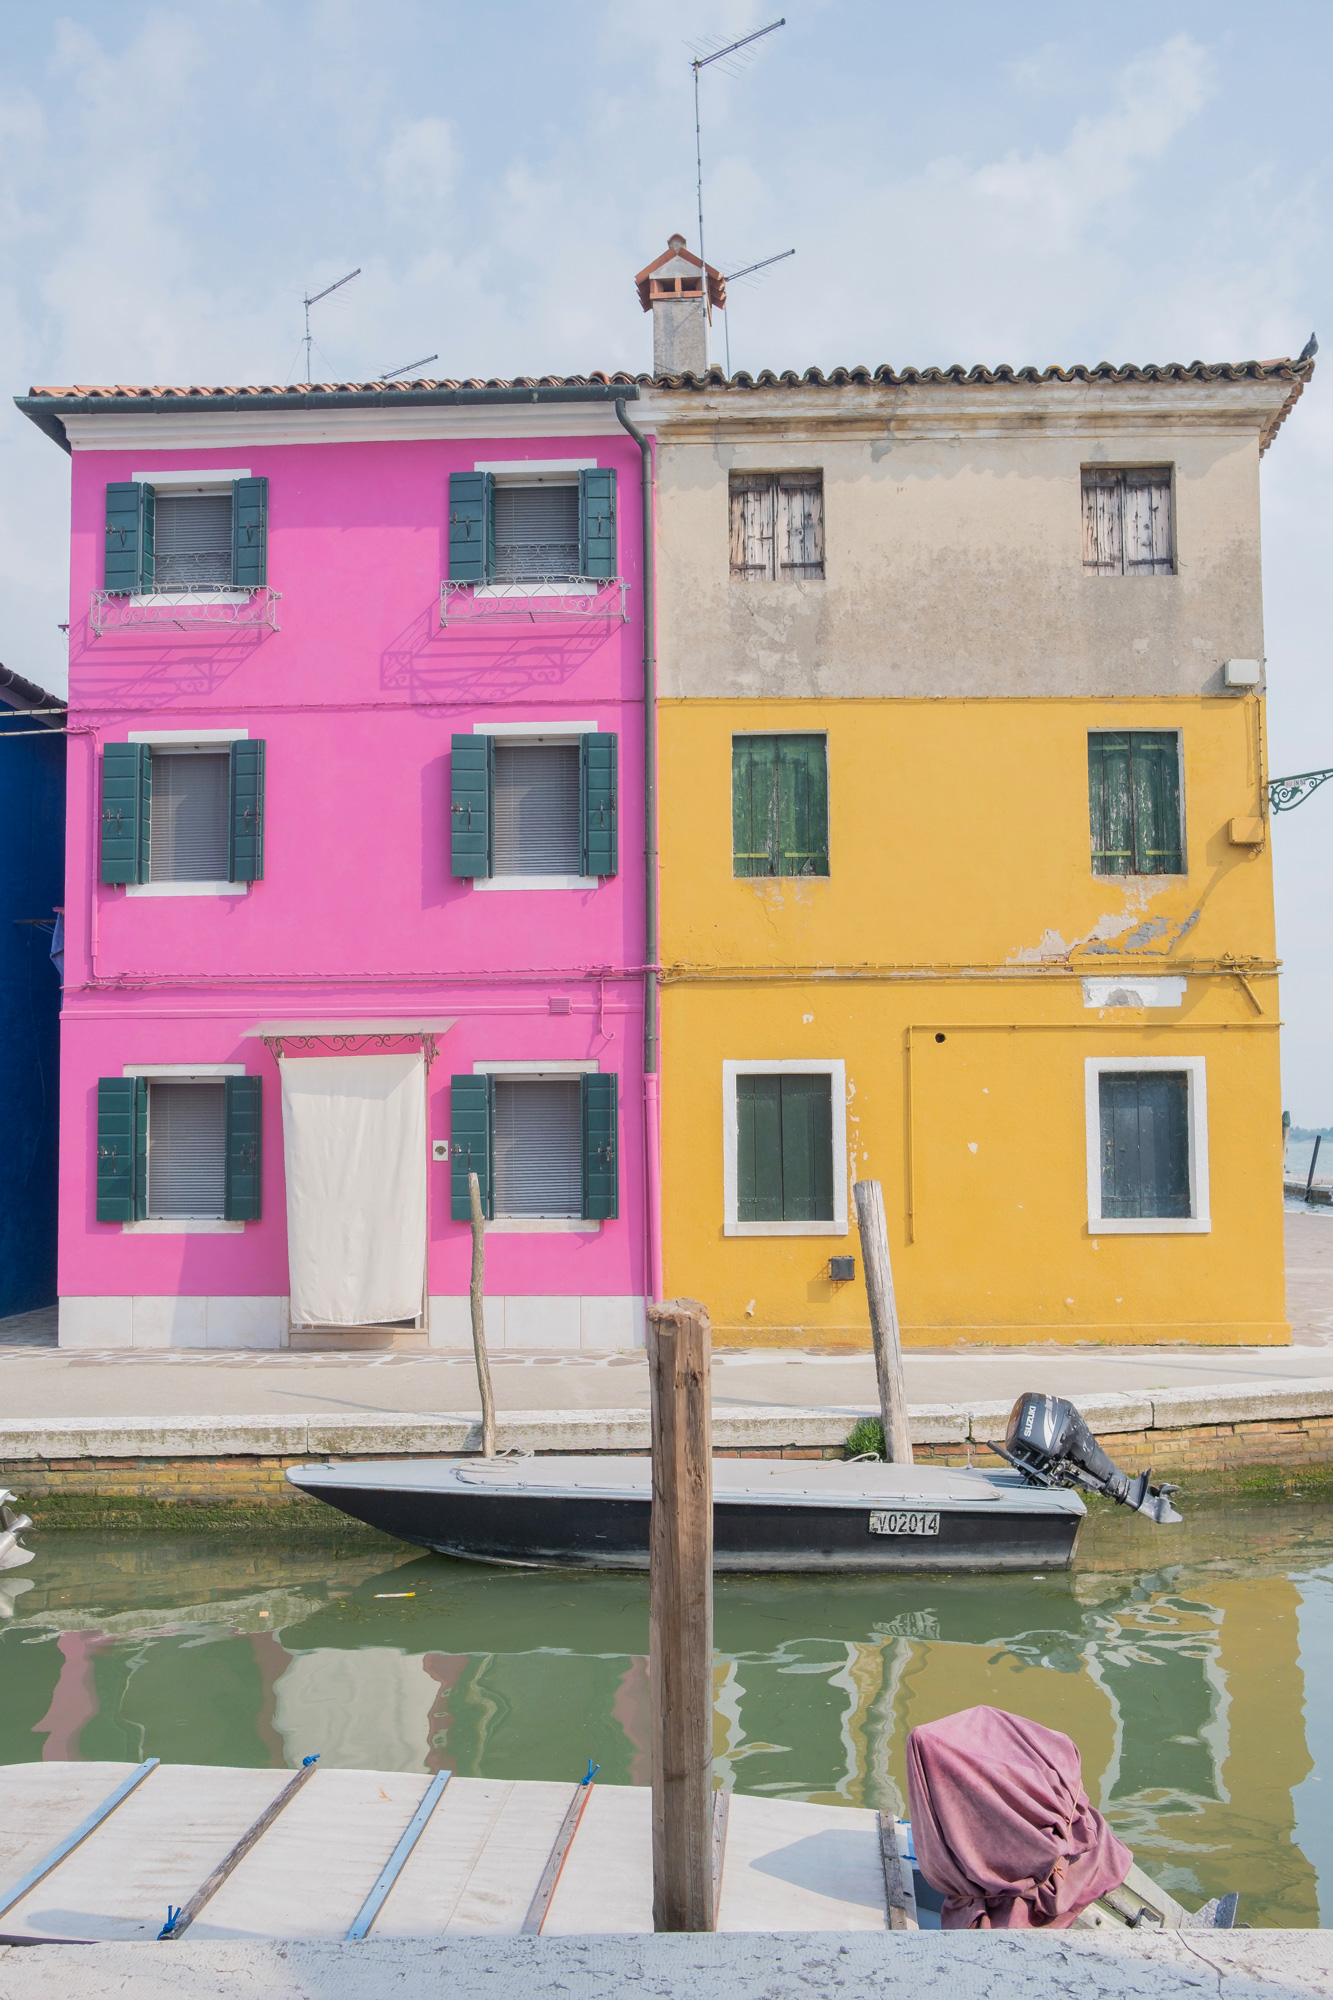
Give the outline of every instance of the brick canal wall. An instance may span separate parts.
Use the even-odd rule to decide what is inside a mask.
[[[466,1417],[313,1417],[288,1419],[198,1418],[144,1424],[107,1420],[64,1423],[32,1419],[0,1425],[0,1481],[27,1502],[239,1503],[248,1508],[305,1504],[283,1476],[291,1466],[334,1459],[433,1457],[476,1452],[480,1427]],[[1150,1463],[1159,1475],[1216,1484],[1292,1485],[1315,1474],[1333,1475],[1333,1382],[1316,1381],[1090,1397],[1079,1406],[1111,1457],[1129,1471]],[[835,1460],[859,1412],[760,1408],[719,1413],[714,1428],[715,1456]],[[648,1450],[648,1418],[640,1411],[519,1412],[499,1419],[499,1449],[560,1455]],[[1002,1437],[1010,1405],[991,1402],[913,1407],[911,1425],[917,1463],[942,1465],[995,1464],[985,1440]]]

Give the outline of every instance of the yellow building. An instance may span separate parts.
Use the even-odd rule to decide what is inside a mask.
[[[657,450],[664,1258],[665,1292],[703,1298],[721,1344],[864,1345],[869,1335],[851,1183],[883,1182],[904,1341],[918,1345],[1047,1341],[1282,1343],[1289,1339],[1283,1295],[1278,1009],[1264,736],[1258,461],[1303,387],[1308,362],[989,375],[982,372],[657,382],[639,407]]]

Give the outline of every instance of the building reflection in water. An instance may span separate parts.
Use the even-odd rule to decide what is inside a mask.
[[[1188,1902],[1240,1887],[1251,1923],[1317,1925],[1321,1875],[1326,1909],[1333,1909],[1333,1724],[1305,1688],[1326,1686],[1333,1648],[1333,1536],[1319,1509],[1294,1504],[1206,1509],[1169,1537],[1113,1518],[1091,1522],[1075,1573],[1044,1578],[720,1579],[715,1600],[715,1761],[720,1781],[748,1792],[901,1810],[906,1796],[904,1744],[912,1726],[984,1701],[1066,1731],[1081,1746],[1086,1788],[1152,1873]],[[48,1537],[33,1584],[0,1628],[0,1761],[72,1757],[295,1765],[314,1750],[333,1766],[439,1770],[502,1778],[575,1778],[593,1757],[605,1783],[647,1783],[646,1591],[642,1578],[485,1570],[363,1543],[351,1554],[307,1546],[258,1552],[157,1536]]]

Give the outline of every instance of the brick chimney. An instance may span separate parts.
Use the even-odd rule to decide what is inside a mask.
[[[653,371],[655,375],[705,374],[708,366],[708,328],[714,308],[724,308],[726,299],[725,279],[711,266],[706,267],[707,308],[703,296],[703,266],[699,257],[687,250],[685,236],[674,234],[668,238],[668,249],[636,276],[635,283],[643,310],[653,314]]]

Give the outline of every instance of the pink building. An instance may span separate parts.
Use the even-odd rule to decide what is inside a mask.
[[[645,1083],[644,628],[641,453],[614,407],[637,393],[628,377],[496,386],[372,385],[326,390],[41,390],[20,405],[73,458],[67,924],[62,1053],[60,1343],[76,1347],[468,1344],[468,1169],[477,1170],[487,1209],[487,1322],[493,1346],[609,1349],[637,1345],[657,1251],[645,1183],[655,1141],[655,1074]]]

